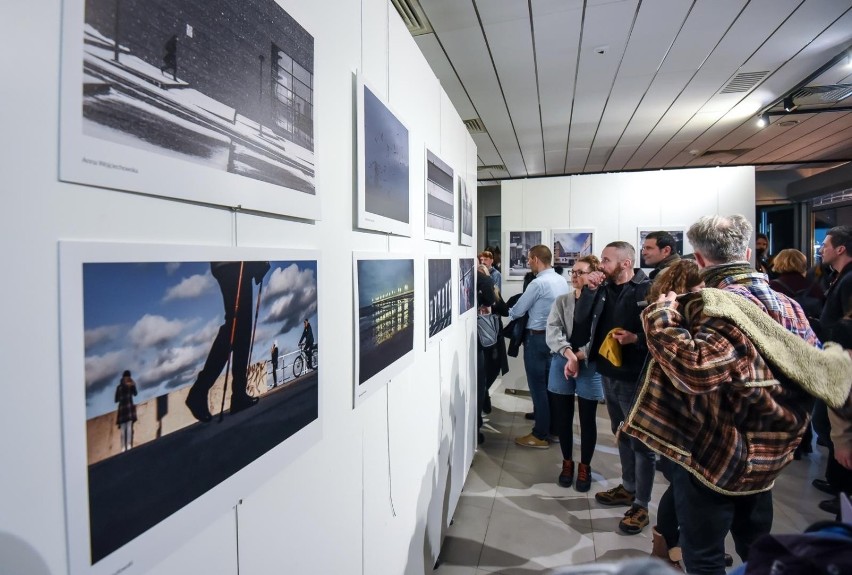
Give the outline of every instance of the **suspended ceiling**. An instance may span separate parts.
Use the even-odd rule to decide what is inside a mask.
[[[851,89],[832,92],[827,103],[813,95],[791,115],[774,115],[783,109],[781,98],[852,46],[852,0],[419,0],[393,0],[448,95],[468,126],[478,147],[479,181],[552,175],[724,165],[756,165],[761,170],[797,167],[804,165],[831,167],[852,159],[852,111],[802,112],[819,108],[852,107]],[[852,68],[839,61],[805,84],[811,86],[852,84]],[[769,126],[758,128],[757,114],[770,110]]]

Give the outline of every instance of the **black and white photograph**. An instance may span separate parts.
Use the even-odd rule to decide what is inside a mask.
[[[578,259],[595,253],[593,242],[594,230],[590,229],[553,229],[551,232],[552,239],[551,246],[553,257],[553,265],[562,267],[570,272],[570,269]]]
[[[452,271],[452,260],[448,258],[427,258],[426,270],[428,291],[427,312],[428,317],[427,346],[438,340],[452,323],[453,314]]]
[[[314,37],[273,0],[211,0],[203,3],[191,0],[67,0],[64,12],[60,178],[64,180],[104,187],[308,218],[318,219],[314,125],[315,78]]]
[[[177,545],[192,533],[174,530],[174,516],[201,516],[224,511],[263,480],[262,466],[252,470],[253,464],[319,419],[318,262],[314,253],[226,248],[195,248],[134,245],[69,243],[62,245],[62,295],[63,337],[63,395],[72,573],[115,572],[115,565],[144,561],[147,540],[161,540],[167,532]],[[278,467],[287,461],[285,448],[276,459]],[[203,254],[211,261],[196,259]]]
[[[459,270],[458,286],[459,290],[459,316],[461,316],[475,307],[476,299],[476,273],[475,260],[472,258],[461,258],[458,260]]]
[[[473,246],[473,198],[463,177],[458,177],[459,187],[460,223],[460,231],[459,244],[465,246]]]
[[[413,362],[415,314],[415,275],[413,259],[389,254],[356,253],[353,257],[355,284],[355,356],[354,401],[356,406],[374,391],[385,386],[391,378]]]
[[[523,281],[524,276],[531,271],[529,267],[527,259],[530,248],[543,243],[544,233],[542,230],[528,230],[526,231],[512,231],[506,232],[508,251],[504,251],[503,254],[509,257],[503,261],[503,279]]]
[[[455,201],[454,172],[452,168],[431,151],[426,148],[426,163],[425,200],[426,208],[425,239],[450,243],[455,239]]]
[[[359,76],[357,100],[358,120],[357,126],[358,142],[358,227],[404,236],[411,236],[410,213],[410,153],[409,130],[381,97]]]
[[[672,235],[676,241],[676,253],[680,255],[684,255],[686,232],[686,226],[641,226],[637,228],[637,242],[636,247],[638,263],[637,267],[645,269],[653,269],[654,266],[648,266],[642,257],[641,251],[642,246],[647,235],[655,231],[666,231]]]

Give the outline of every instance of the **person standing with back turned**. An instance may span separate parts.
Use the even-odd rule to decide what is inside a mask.
[[[534,410],[534,426],[530,434],[514,439],[518,446],[542,449],[548,448],[551,422],[547,388],[547,383],[551,360],[551,353],[546,340],[547,319],[553,304],[558,296],[569,293],[568,283],[552,270],[552,253],[549,247],[541,244],[531,247],[528,253],[527,264],[536,276],[530,283],[526,290],[509,311],[510,319],[515,320],[528,313],[529,317],[524,335],[524,365]],[[575,356],[572,361],[572,372],[576,373],[577,361]]]

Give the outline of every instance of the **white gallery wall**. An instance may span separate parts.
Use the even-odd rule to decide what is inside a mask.
[[[476,148],[454,108],[388,0],[277,0],[315,39],[315,119],[317,182],[322,218],[312,222],[59,182],[58,175],[61,3],[51,0],[7,3],[0,24],[0,52],[2,137],[0,233],[5,263],[0,298],[5,306],[0,403],[4,408],[0,423],[0,572],[62,575],[68,571],[64,502],[60,363],[58,243],[64,240],[319,249],[320,440],[227,508],[215,519],[179,536],[171,548],[152,549],[145,572],[163,575],[193,573],[260,575],[272,573],[344,573],[392,574],[429,572],[437,556],[443,530],[457,502],[475,447],[471,360],[475,361],[475,314],[455,319],[449,335],[427,350],[425,340],[424,256],[453,257],[475,257],[475,248],[424,240],[424,144],[444,160],[476,190]],[[415,363],[353,410],[353,250],[407,254],[416,258]],[[355,75],[356,69],[410,129],[412,238],[354,230],[355,134]],[[524,207],[526,202],[504,192],[504,225],[513,225],[511,210]],[[128,497],[148,486],[129,484]]]
[[[604,245],[614,241],[627,241],[637,248],[637,228],[688,227],[701,216],[716,214],[726,215],[743,214],[755,225],[755,172],[753,167],[713,168],[586,175],[503,181],[501,185],[503,280],[503,294],[506,299],[522,290],[523,281],[506,281],[508,268],[508,247],[505,243],[507,231],[544,230],[543,241],[550,246],[550,230],[569,228],[594,228],[594,253],[599,257]],[[516,359],[510,361],[510,371],[504,378],[507,388],[526,389],[522,360]],[[685,237],[685,253],[693,250]]]

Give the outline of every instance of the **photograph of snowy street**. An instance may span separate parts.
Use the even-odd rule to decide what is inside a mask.
[[[84,136],[234,174],[315,196],[314,117],[314,38],[272,0],[154,0],[86,0],[82,35],[82,85],[75,88],[82,93],[80,130]],[[120,163],[85,154],[80,162],[96,167],[132,173],[143,171],[134,165],[134,152],[128,150]],[[166,196],[166,191],[137,190]]]

